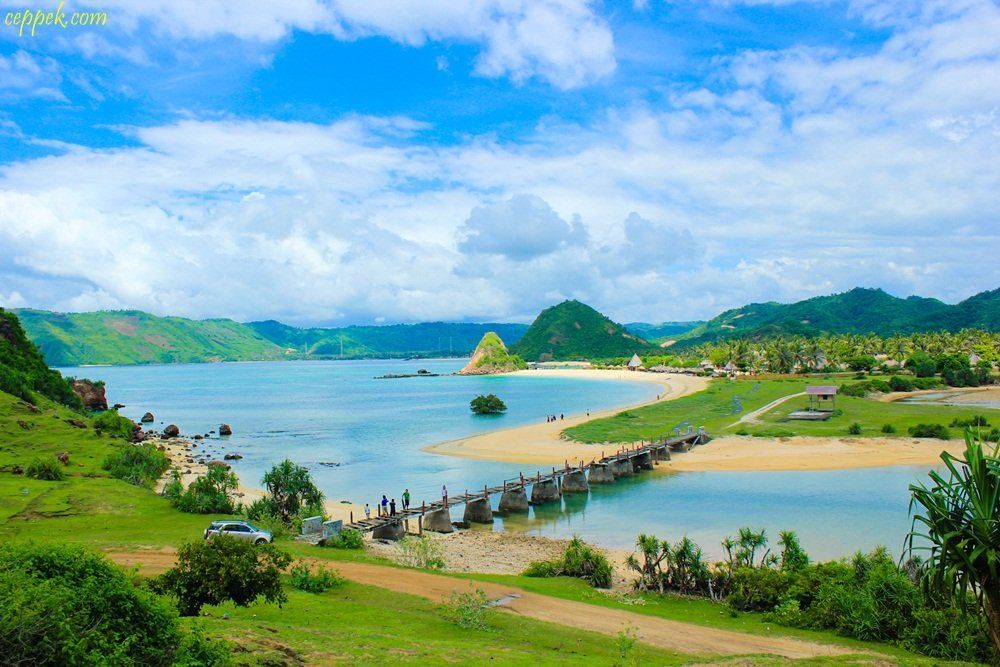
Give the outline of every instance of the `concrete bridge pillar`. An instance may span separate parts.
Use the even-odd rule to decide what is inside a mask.
[[[590,485],[611,483],[614,481],[614,477],[610,468],[609,464],[595,463],[590,465],[588,477]]]
[[[589,485],[585,474],[582,469],[578,469],[569,472],[564,475],[562,479],[562,489],[563,493],[585,493],[589,491]]]
[[[498,511],[505,512],[527,512],[529,508],[528,498],[523,486],[509,489],[503,492],[500,499],[498,507]]]
[[[558,486],[555,481],[550,479],[535,482],[532,486],[531,499],[531,504],[541,504],[546,502],[557,501],[562,497]]]
[[[610,466],[611,472],[615,479],[623,477],[633,476],[633,467],[631,461],[625,457],[621,459],[616,459],[611,461]]]
[[[642,452],[632,457],[633,469],[637,472],[640,470],[651,470],[653,466],[651,455],[649,452]]]
[[[450,511],[446,508],[441,508],[428,512],[424,515],[422,521],[423,529],[440,533],[450,533],[455,531],[451,521]]]
[[[373,532],[373,538],[393,541],[397,541],[405,537],[406,532],[401,520],[396,522],[387,523],[375,528]]]
[[[465,522],[473,523],[493,523],[493,516],[488,496],[468,501],[466,504],[463,518]]]
[[[655,456],[656,460],[661,461],[669,461],[670,457],[669,446],[664,445],[655,449]]]

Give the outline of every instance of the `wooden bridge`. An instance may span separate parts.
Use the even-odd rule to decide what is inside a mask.
[[[374,533],[373,537],[394,540],[405,536],[410,521],[416,520],[418,533],[422,534],[424,529],[438,532],[452,532],[451,509],[456,506],[464,506],[464,522],[469,523],[491,523],[494,517],[489,498],[497,493],[501,494],[498,512],[526,512],[530,506],[559,501],[564,493],[587,493],[591,485],[612,483],[619,478],[631,476],[643,470],[651,470],[658,461],[670,460],[671,453],[686,452],[710,439],[702,427],[695,431],[690,426],[685,434],[622,448],[610,455],[601,454],[600,458],[571,467],[567,461],[562,468],[554,468],[546,472],[539,471],[533,476],[522,475],[504,481],[499,485],[447,497],[447,499],[401,510],[392,516],[376,516],[356,521],[352,512],[351,521],[343,528]]]

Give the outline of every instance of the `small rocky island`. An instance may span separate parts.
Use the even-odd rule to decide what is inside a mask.
[[[459,373],[463,375],[479,375],[504,373],[526,369],[528,365],[519,356],[510,354],[500,337],[495,332],[487,332],[477,346],[468,364]]]

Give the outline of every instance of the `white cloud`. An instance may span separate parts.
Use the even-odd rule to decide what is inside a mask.
[[[468,218],[458,230],[459,249],[467,253],[500,255],[515,260],[525,260],[549,254],[563,247],[586,244],[588,234],[577,216],[570,224],[564,220],[540,197],[528,195],[516,195],[506,201],[484,204],[473,209]]]
[[[7,56],[0,54],[0,101],[10,98],[41,98],[56,101],[66,101],[65,97],[60,91],[62,76],[58,63],[52,58],[33,55],[23,50],[18,50]]]

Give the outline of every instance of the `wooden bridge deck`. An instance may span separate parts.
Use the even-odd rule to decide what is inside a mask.
[[[572,467],[567,464],[561,468],[552,468],[550,472],[538,472],[533,476],[521,476],[504,481],[501,485],[484,487],[484,489],[448,497],[447,507],[462,506],[471,501],[490,497],[495,494],[518,489],[524,489],[539,482],[556,481],[567,474],[578,471],[587,471],[594,465],[607,465],[612,463],[631,459],[647,454],[652,454],[663,449],[687,451],[692,446],[707,442],[709,438],[703,431],[699,431],[679,436],[620,450],[611,455],[605,456],[603,452],[601,458]],[[398,511],[394,516],[375,516],[347,524],[343,528],[367,532],[373,531],[382,526],[421,518],[426,514],[446,507],[442,500]]]

